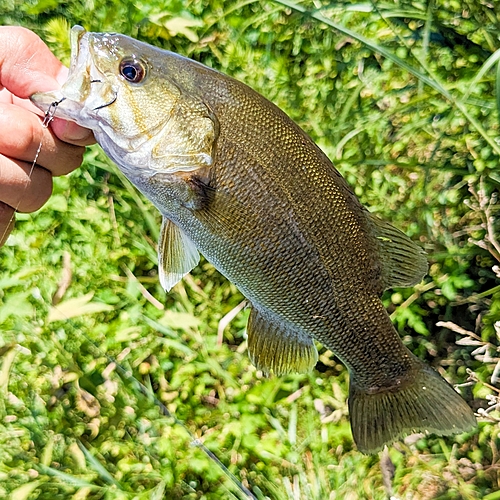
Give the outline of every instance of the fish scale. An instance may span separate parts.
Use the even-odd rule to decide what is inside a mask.
[[[333,351],[345,364],[350,372],[349,409],[354,440],[360,450],[371,454],[414,430],[446,435],[470,430],[476,423],[472,411],[455,390],[403,345],[379,297],[385,288],[418,284],[428,269],[423,251],[399,230],[366,211],[329,159],[286,114],[246,85],[201,64],[119,34],[88,33],[76,26],[72,31],[72,63],[68,80],[60,91],[33,95],[32,100],[41,107],[65,97],[57,109],[60,116],[92,129],[99,144],[137,188],[159,209],[164,218],[159,245],[159,276],[167,291],[198,263],[198,251],[239,288],[252,305],[247,329],[249,357],[263,372],[280,374],[312,370],[317,360],[315,339]]]

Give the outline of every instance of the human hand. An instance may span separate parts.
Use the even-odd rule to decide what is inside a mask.
[[[39,209],[52,194],[52,176],[65,175],[80,166],[85,146],[95,142],[91,131],[72,123],[55,117],[48,128],[41,127],[40,112],[28,99],[33,93],[58,89],[66,78],[67,70],[36,34],[22,27],[1,26],[0,31],[0,242],[1,247],[14,227],[14,211],[31,212]],[[35,167],[32,172],[32,163],[41,140],[42,148]]]

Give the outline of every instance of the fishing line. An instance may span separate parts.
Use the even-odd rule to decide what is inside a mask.
[[[171,419],[185,431],[191,439],[191,445],[197,447],[204,452],[207,457],[218,466],[223,473],[247,499],[254,500],[258,500],[256,496],[238,480],[238,478],[227,468],[215,454],[205,446],[201,440],[195,436],[193,432],[181,421],[156,397],[154,393],[150,390],[135,377],[132,372],[127,370],[111,356],[106,353],[80,328],[75,325],[57,306],[53,306],[61,315],[70,324],[96,349],[100,356],[104,357],[115,366],[117,371],[123,380],[127,382],[143,395],[148,400],[156,405],[159,409],[162,415]],[[42,123],[42,128],[48,128],[55,115],[58,105],[65,100],[64,96],[61,100],[52,102],[45,113]],[[37,161],[42,148],[43,138],[42,138],[35,155],[29,174],[30,179]],[[11,220],[15,218],[14,214]]]

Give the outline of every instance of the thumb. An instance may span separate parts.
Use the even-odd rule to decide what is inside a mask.
[[[27,98],[34,93],[58,89],[60,85],[57,80],[63,66],[61,62],[54,56],[45,44],[36,34],[29,30],[21,27],[0,26],[0,86],[7,88],[11,93],[21,98]]]

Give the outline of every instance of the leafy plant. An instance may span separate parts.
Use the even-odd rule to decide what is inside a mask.
[[[87,151],[83,168],[67,177],[55,179],[54,196],[36,215],[18,215],[17,229],[0,253],[0,497],[17,499],[40,498],[219,498],[324,499],[375,498],[449,499],[498,498],[498,336],[499,306],[497,228],[498,156],[498,83],[500,14],[492,3],[449,0],[381,2],[200,1],[9,0],[0,14],[2,24],[21,24],[37,31],[61,60],[69,61],[68,27],[77,23],[92,31],[119,31],[191,57],[246,82],[280,106],[319,143],[369,209],[392,221],[425,247],[431,264],[428,279],[413,290],[392,290],[383,297],[405,342],[460,388],[481,416],[478,432],[449,439],[413,435],[380,456],[364,457],[353,448],[346,411],[347,373],[330,351],[322,350],[317,368],[309,375],[265,378],[248,363],[244,330],[248,311],[243,308],[241,294],[204,261],[167,296],[158,284],[156,266],[157,214],[95,146]]]

